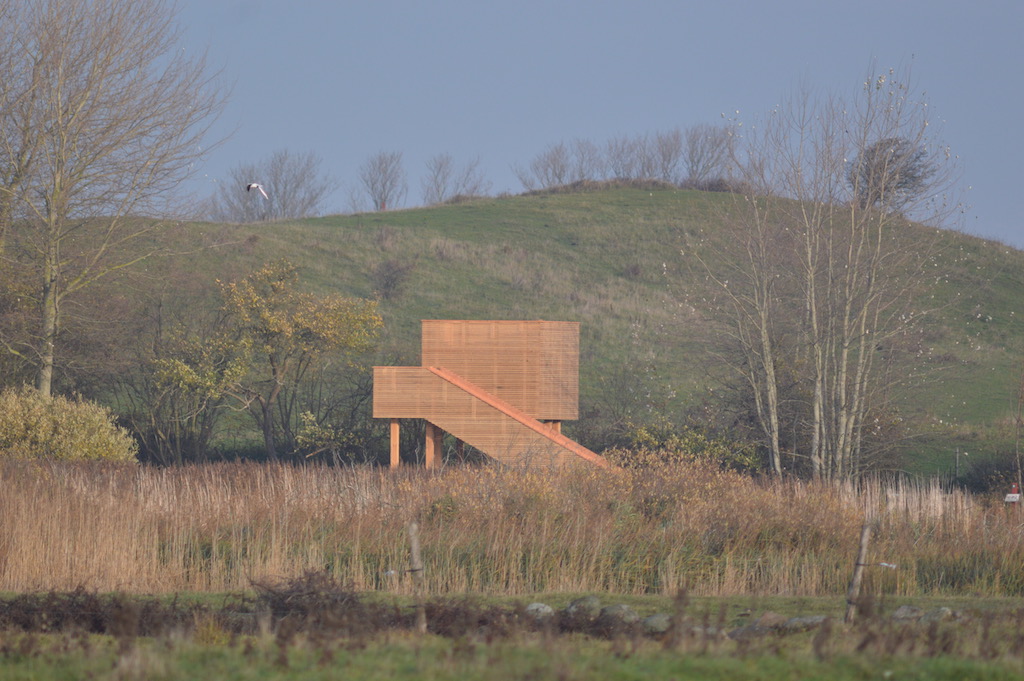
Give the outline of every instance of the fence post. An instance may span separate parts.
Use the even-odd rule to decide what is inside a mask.
[[[415,625],[416,631],[422,634],[426,633],[427,627],[423,588],[423,567],[420,549],[420,541],[418,531],[418,524],[414,519],[408,526],[410,541],[410,570],[412,574],[414,586],[414,594],[416,601],[416,621]]]
[[[871,522],[866,520],[862,528],[860,539],[860,543],[851,581],[846,596],[847,608],[843,622],[852,623],[856,615],[864,568],[866,564],[871,532]]]

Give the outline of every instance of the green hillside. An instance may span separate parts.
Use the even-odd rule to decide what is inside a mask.
[[[714,238],[720,208],[728,195],[654,187],[510,196],[427,208],[252,225],[191,224],[164,233],[176,251],[190,251],[188,256],[149,262],[151,275],[170,267],[194,282],[230,279],[270,259],[285,258],[300,266],[304,284],[314,290],[369,297],[379,294],[387,331],[380,361],[417,362],[420,319],[545,319],[581,322],[581,412],[609,419],[649,405],[674,413],[701,400],[714,368],[704,350],[701,311],[683,300],[700,276],[691,255]],[[948,467],[957,446],[979,456],[1012,446],[1011,416],[1024,356],[1024,251],[950,231],[942,234],[933,262],[934,282],[921,306],[936,309],[927,323],[925,372],[907,378],[905,416],[914,420],[914,468],[931,471]],[[908,245],[921,233],[909,232]],[[568,431],[585,442],[587,435]]]

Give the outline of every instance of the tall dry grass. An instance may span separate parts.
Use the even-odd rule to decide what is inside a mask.
[[[419,519],[427,588],[432,593],[461,592],[615,591],[673,593],[682,587],[703,595],[748,594],[836,595],[845,592],[862,521],[869,516],[878,524],[869,560],[896,564],[899,569],[869,568],[864,590],[905,595],[944,593],[998,595],[1024,595],[1022,516],[997,501],[942,490],[938,486],[868,482],[858,485],[754,480],[698,463],[634,471],[577,469],[555,472],[494,467],[449,469],[441,472],[245,464],[223,464],[163,469],[115,465],[0,463],[0,591],[85,588],[148,593],[241,590],[258,581],[299,575],[308,570],[326,570],[358,589],[409,590],[407,522]]]

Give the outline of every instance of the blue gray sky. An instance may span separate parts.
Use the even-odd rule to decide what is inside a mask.
[[[257,162],[277,150],[317,153],[343,186],[327,203],[328,212],[348,212],[360,165],[377,152],[401,152],[409,183],[407,206],[419,205],[426,160],[440,153],[450,153],[460,166],[476,158],[494,193],[522,191],[512,166],[525,166],[549,145],[580,138],[603,144],[610,139],[719,122],[723,113],[754,118],[800,87],[848,92],[862,82],[873,61],[879,69],[911,65],[914,81],[944,125],[943,139],[962,160],[962,181],[969,207],[962,226],[967,232],[1024,248],[1024,211],[1020,200],[1024,143],[1024,3],[1019,0],[777,0],[773,2],[637,0],[519,0],[510,3],[481,0],[392,0],[352,1],[178,0],[188,51],[206,50],[209,62],[233,93],[213,134],[229,138],[209,154],[194,189],[210,194],[236,164]]]

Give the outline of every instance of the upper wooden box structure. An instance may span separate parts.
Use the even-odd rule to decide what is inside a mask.
[[[551,421],[574,420],[578,418],[578,388],[579,324],[575,322],[486,320],[422,320],[422,366],[447,369],[519,409],[534,419]],[[405,415],[398,402],[418,400],[415,395],[389,394],[375,400],[375,416]]]

